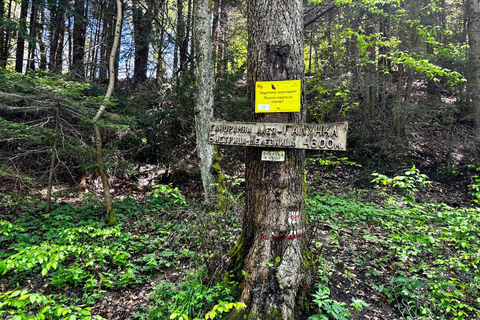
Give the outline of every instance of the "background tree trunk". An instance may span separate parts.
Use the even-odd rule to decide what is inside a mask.
[[[7,28],[4,28],[4,32],[3,51],[1,56],[0,57],[0,67],[6,68],[9,56],[10,45],[11,35],[12,32]],[[5,21],[11,17],[12,11],[12,4],[13,0],[9,0],[8,5],[8,9],[6,15],[4,15],[4,19]]]
[[[85,50],[86,34],[87,22],[85,0],[75,0],[74,5],[74,15],[73,38],[72,70],[75,76],[81,79],[85,77]]]
[[[245,284],[241,299],[246,302],[251,312],[259,315],[264,319],[270,317],[276,319],[293,319],[299,311],[297,302],[304,299],[310,276],[306,269],[303,254],[303,234],[306,224],[305,212],[304,151],[296,149],[286,150],[285,162],[273,162],[261,161],[262,148],[248,147],[246,154],[246,210],[242,235],[239,254],[244,256]],[[305,121],[304,93],[302,96],[302,112],[278,114],[254,114],[255,81],[302,79],[302,88],[304,92],[303,27],[303,0],[284,1],[264,0],[249,0],[248,5],[248,70],[247,75],[248,97],[251,120],[258,122],[290,122],[301,123]],[[291,216],[295,217],[292,222]]]
[[[467,75],[468,79],[467,87],[471,98],[472,113],[474,122],[478,133],[480,130],[480,9],[479,0],[467,0],[468,28],[468,33],[470,50],[469,55],[471,66]]]
[[[211,169],[214,149],[213,145],[208,144],[209,123],[212,119],[213,115],[213,84],[214,68],[212,54],[211,27],[210,22],[210,11],[208,5],[208,0],[200,0],[195,2],[194,21],[194,40],[197,54],[196,61],[196,90],[195,113],[196,143],[197,151],[203,186],[205,203],[209,204],[213,202],[215,194],[214,181]]]
[[[52,197],[53,179],[55,170],[55,166],[57,155],[57,138],[59,123],[59,105],[57,105],[55,109],[55,115],[54,135],[52,145],[51,157],[51,161],[49,169],[48,183],[47,190],[47,199],[45,211],[46,214],[50,213],[51,209]]]
[[[3,21],[5,17],[5,4],[4,0],[0,0],[0,67],[3,67],[3,63],[2,61],[4,54],[4,49],[5,47],[4,42],[5,38],[4,33],[4,28]]]
[[[43,37],[44,33],[45,15],[45,4],[42,0],[41,3],[40,12],[40,21],[38,31],[38,35],[40,54],[40,61],[39,68],[42,70],[46,70],[48,65],[47,60],[46,49]]]
[[[26,70],[36,70],[35,61],[35,53],[37,40],[36,39],[37,34],[38,16],[38,11],[39,7],[38,0],[32,0],[31,12],[30,19],[28,47],[28,56]]]
[[[23,65],[25,49],[25,39],[27,35],[27,20],[29,0],[22,0],[21,5],[19,25],[17,36],[16,58],[15,67],[15,71],[21,73],[23,70]]]
[[[134,69],[134,73],[133,77],[136,82],[145,82],[147,79],[147,72],[149,48],[150,41],[149,40],[152,29],[153,18],[152,11],[152,2],[147,0],[147,6],[145,7],[138,1],[134,1],[132,10],[133,12],[134,38],[135,48]]]

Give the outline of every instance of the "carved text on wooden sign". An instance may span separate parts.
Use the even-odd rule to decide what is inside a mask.
[[[348,126],[348,122],[344,122],[320,124],[275,123],[259,123],[227,122],[215,121],[210,123],[209,143],[214,144],[278,148],[290,148],[320,150],[332,150],[345,151]]]

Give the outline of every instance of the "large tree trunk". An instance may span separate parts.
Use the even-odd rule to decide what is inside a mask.
[[[196,143],[203,186],[205,203],[209,204],[213,202],[215,193],[213,176],[211,170],[214,149],[213,145],[208,144],[209,123],[212,119],[213,115],[213,83],[214,69],[212,55],[210,12],[208,5],[208,0],[200,0],[195,2],[194,21],[194,41],[197,55],[195,64],[196,68],[196,90],[195,113]]]
[[[480,132],[480,9],[479,0],[467,0],[468,27],[469,47],[470,45],[469,58],[471,65],[469,69],[467,87],[468,85],[468,90],[471,97],[472,115],[475,123],[477,133]]]
[[[27,36],[27,19],[29,0],[22,0],[21,7],[19,25],[17,36],[16,60],[15,65],[15,71],[21,73],[23,70],[23,65],[25,49],[25,39]]]
[[[308,271],[303,253],[304,240],[303,236],[306,225],[305,210],[305,188],[304,151],[296,149],[285,150],[285,162],[273,162],[261,161],[262,148],[248,147],[246,153],[246,209],[242,237],[236,248],[236,258],[244,256],[245,284],[241,299],[246,302],[250,311],[263,319],[270,317],[277,319],[298,319],[298,300],[303,300],[311,277]],[[248,0],[248,70],[247,75],[248,97],[251,120],[258,122],[290,122],[301,123],[305,121],[304,90],[303,31],[303,1]],[[254,110],[256,81],[294,80],[302,80],[302,103],[301,112],[277,114],[255,114]]]

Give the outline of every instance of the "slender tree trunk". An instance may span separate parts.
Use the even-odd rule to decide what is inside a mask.
[[[110,188],[107,175],[103,164],[102,149],[102,143],[100,130],[97,124],[106,108],[106,103],[111,98],[114,88],[116,75],[115,66],[115,62],[117,51],[119,45],[122,21],[122,4],[121,0],[116,0],[117,12],[116,22],[114,32],[114,39],[109,58],[109,83],[106,94],[104,98],[104,102],[93,119],[93,124],[95,136],[96,152],[96,157],[99,175],[101,177],[104,195],[104,200],[107,211],[107,217],[109,225],[113,225],[117,224],[117,220],[110,191]]]
[[[48,65],[47,61],[47,57],[45,44],[44,39],[44,34],[45,14],[45,8],[44,3],[42,0],[42,4],[39,11],[40,11],[40,15],[41,19],[40,26],[38,29],[38,35],[40,54],[40,61],[39,68],[42,70],[46,70]]]
[[[220,26],[219,33],[218,45],[217,56],[217,75],[220,76],[226,71],[226,65],[227,61],[226,54],[227,50],[226,49],[228,25],[228,21],[227,4],[225,0],[221,0],[219,22]]]
[[[469,45],[470,49],[469,54],[470,65],[468,76],[467,88],[471,98],[471,105],[472,115],[476,128],[476,132],[480,137],[480,7],[479,0],[467,0],[468,28]]]
[[[58,104],[55,110],[55,125],[53,143],[52,141],[51,161],[49,171],[48,183],[47,192],[47,199],[45,211],[46,214],[50,213],[51,209],[52,195],[53,182],[53,178],[55,170],[55,164],[57,156],[57,138],[59,123],[59,107]]]
[[[23,70],[23,66],[25,50],[25,39],[27,35],[27,20],[29,0],[22,0],[21,5],[20,18],[19,23],[19,27],[17,35],[16,61],[15,64],[15,71],[21,73]]]
[[[208,0],[199,0],[195,2],[194,25],[194,40],[197,54],[196,61],[196,89],[195,112],[196,144],[203,186],[205,203],[210,204],[214,201],[215,192],[213,175],[211,171],[214,149],[213,145],[208,144],[209,123],[212,119],[213,115],[213,84],[214,68],[212,54],[210,15],[210,11],[208,5]]]
[[[193,9],[192,0],[188,0],[187,3],[187,18],[185,24],[185,33],[183,38],[182,45],[180,60],[181,68],[183,72],[187,72],[188,68],[189,47],[189,43],[191,39],[192,19],[192,11]]]
[[[365,97],[364,101],[366,109],[366,114],[368,115],[366,123],[367,122],[376,118],[376,104],[377,92],[376,87],[377,81],[375,64],[369,64],[365,68]],[[369,52],[369,59],[374,62],[376,58],[376,48],[374,44],[367,49]],[[373,27],[366,27],[366,36],[372,35],[375,31]]]
[[[55,57],[56,49],[58,45],[59,34],[57,30],[58,30],[58,15],[59,15],[57,3],[52,3],[47,0],[47,4],[49,4],[50,18],[50,33],[49,56],[49,70],[54,72],[58,71],[55,64],[56,60]]]
[[[157,80],[161,79],[165,76],[166,70],[165,62],[164,57],[164,50],[165,28],[165,23],[166,1],[163,0],[158,3],[158,7],[155,11],[157,12],[153,15],[157,17],[159,16],[158,11],[161,11],[160,18],[156,20],[155,28],[157,37],[157,55],[158,53],[157,60]]]
[[[0,56],[0,67],[6,68],[9,56],[11,35],[11,31],[7,29],[5,29],[2,56]],[[13,0],[9,0],[8,5],[8,10],[4,20],[6,20],[10,18],[12,13],[12,4]]]
[[[176,35],[174,49],[173,70],[172,70],[174,77],[178,76],[182,66],[179,65],[179,59],[182,54],[181,49],[183,43],[184,31],[184,25],[183,10],[184,0],[177,0],[177,18]]]
[[[100,41],[101,35],[100,37],[101,31],[100,30],[101,23],[101,19],[98,19],[97,22],[94,35],[93,38],[92,47],[92,51],[90,65],[91,65],[90,70],[90,80],[93,81],[96,79],[96,75],[98,66],[99,57],[99,53],[101,50]]]
[[[63,67],[63,52],[65,42],[64,38],[66,26],[65,27],[66,16],[67,0],[59,0],[59,8],[57,29],[58,37],[58,43],[56,47],[55,56],[55,72],[62,73]]]
[[[33,0],[31,8],[30,24],[28,48],[27,70],[35,70],[35,57],[36,43],[37,43],[36,39],[37,33],[38,7],[39,5],[37,0]]]
[[[304,301],[311,279],[303,253],[304,247],[303,235],[306,227],[305,206],[305,188],[304,151],[296,149],[285,150],[285,162],[261,161],[262,148],[247,147],[246,156],[246,211],[241,239],[233,253],[234,259],[244,257],[245,284],[241,297],[247,304],[250,311],[263,319],[300,319],[299,301]],[[303,123],[305,119],[304,90],[303,29],[303,0],[282,1],[272,0],[248,0],[248,68],[247,77],[248,97],[251,120],[258,122],[286,122]],[[302,80],[302,103],[301,112],[277,114],[255,114],[254,110],[256,81],[295,80]]]
[[[4,33],[4,28],[3,23],[0,23],[0,67],[4,67],[3,65],[3,61],[2,61],[4,54],[5,46],[4,42],[5,38]],[[2,20],[5,19],[5,4],[4,0],[0,0],[0,21],[4,21]]]
[[[109,2],[104,3],[103,21],[102,40],[102,44],[100,52],[99,80],[101,83],[105,82],[108,78],[108,70],[107,66],[109,65],[109,53],[111,49],[110,45],[112,28],[112,21],[111,12],[112,8],[110,7]]]
[[[213,53],[213,58],[214,64],[218,64],[218,45],[219,41],[220,23],[219,24],[220,18],[220,8],[221,0],[212,0],[213,6],[213,16],[212,31],[212,35],[213,47],[212,45]]]

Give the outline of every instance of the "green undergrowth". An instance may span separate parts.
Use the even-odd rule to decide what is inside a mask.
[[[181,311],[185,314],[198,315],[209,310],[220,301],[231,302],[232,298],[226,286],[207,285],[208,277],[199,267],[207,258],[201,254],[210,250],[201,246],[200,233],[205,232],[200,227],[209,217],[197,218],[205,213],[186,201],[179,189],[168,186],[158,186],[146,201],[127,198],[115,203],[119,224],[113,228],[107,225],[103,204],[96,196],[87,195],[74,204],[55,204],[49,214],[44,213],[44,205],[37,197],[15,197],[0,194],[4,211],[0,215],[0,275],[1,279],[0,302],[0,319],[75,319],[90,318],[95,311],[94,307],[112,292],[127,288],[131,290],[146,285],[163,274],[179,274],[179,284],[160,283],[152,297],[152,308],[138,313],[139,317],[164,319],[163,312]],[[164,311],[160,311],[159,299],[168,305]],[[194,308],[196,313],[191,310],[182,309],[184,305]],[[182,282],[182,275],[193,272]],[[220,305],[215,310],[225,310],[226,306]],[[217,229],[213,221],[209,227]],[[159,318],[154,314],[163,314]]]
[[[328,281],[333,280],[359,287],[363,285],[366,292],[374,292],[375,300],[385,300],[406,319],[475,319],[480,317],[480,238],[478,232],[480,228],[480,210],[469,208],[453,208],[443,204],[413,204],[405,207],[391,206],[386,207],[357,201],[355,197],[315,195],[308,199],[308,213],[310,226],[329,229],[329,240],[313,238],[321,258],[320,268],[323,276],[319,278],[319,289],[315,297],[317,304],[320,296],[319,314],[329,314],[330,318],[315,317],[311,319],[331,319],[332,313],[326,312],[325,303],[330,294]],[[332,318],[341,319],[348,313],[361,313],[352,305],[346,313],[341,306],[330,301],[330,307],[335,305],[338,316]],[[352,296],[352,301],[359,301],[359,297]]]
[[[39,197],[0,194],[4,214],[0,214],[0,272],[2,283],[0,294],[0,316],[9,319],[90,319],[95,312],[95,307],[112,292],[119,291],[125,288],[132,290],[138,289],[169,274],[177,275],[172,283],[160,281],[152,295],[148,306],[140,306],[134,316],[141,319],[166,319],[176,312],[181,316],[198,317],[209,314],[226,312],[234,306],[231,291],[235,290],[236,284],[231,280],[217,285],[205,266],[213,265],[212,257],[217,254],[218,245],[233,246],[234,234],[239,227],[234,214],[206,212],[187,201],[179,189],[168,185],[158,185],[146,200],[124,199],[115,203],[119,224],[113,228],[107,225],[103,204],[95,195],[85,194],[74,204],[55,204],[49,214],[44,214],[44,204]],[[208,247],[212,244],[206,241],[205,230],[222,241],[214,243],[217,247]]]

